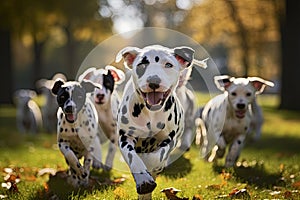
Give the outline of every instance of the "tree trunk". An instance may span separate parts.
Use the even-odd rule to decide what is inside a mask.
[[[281,24],[282,44],[282,64],[281,87],[281,99],[280,108],[290,110],[300,110],[300,88],[298,82],[300,74],[300,31],[299,27],[300,21],[300,12],[299,14],[300,6],[300,1],[290,1],[286,0],[286,17],[280,20]]]
[[[233,4],[236,2],[232,1],[223,1],[228,4],[227,5],[229,9],[230,14],[233,21],[236,25],[239,31],[239,37],[240,43],[242,50],[242,62],[244,69],[243,76],[246,77],[248,76],[250,63],[249,62],[249,47],[248,40],[247,31],[242,21],[238,15],[236,6]]]
[[[45,41],[38,41],[35,35],[33,37],[34,58],[33,65],[33,80],[34,82],[42,78],[42,63],[43,59],[42,59],[44,44],[47,42]]]
[[[0,30],[0,73],[2,77],[1,76],[0,93],[0,104],[11,104],[12,102],[13,86],[12,71],[11,54],[11,50],[10,31],[6,30]]]

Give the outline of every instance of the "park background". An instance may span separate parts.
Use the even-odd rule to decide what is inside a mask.
[[[17,89],[24,88],[35,89],[35,82],[42,78],[51,79],[56,72],[64,73],[71,80],[75,79],[80,66],[90,51],[100,43],[116,34],[147,27],[165,28],[183,33],[198,42],[209,54],[221,73],[236,76],[258,76],[274,82],[276,87],[266,90],[266,97],[259,101],[265,114],[265,122],[262,139],[258,143],[249,145],[241,156],[246,159],[233,171],[223,171],[218,168],[211,171],[211,166],[205,164],[199,159],[194,157],[199,155],[195,146],[184,158],[184,163],[177,166],[183,173],[178,176],[174,171],[169,171],[158,180],[160,185],[181,187],[187,191],[183,195],[192,196],[198,193],[207,199],[229,193],[235,188],[246,188],[252,197],[271,198],[286,198],[298,196],[300,175],[299,171],[300,121],[300,88],[298,84],[300,69],[300,29],[300,1],[276,0],[101,0],[64,0],[60,1],[46,0],[2,0],[0,4],[0,72],[1,78],[0,91],[0,129],[1,147],[0,170],[11,168],[23,178],[19,188],[23,195],[13,194],[12,198],[24,195],[30,199],[41,199],[50,197],[44,179],[40,180],[36,174],[38,170],[47,167],[62,170],[66,168],[63,157],[55,157],[61,153],[51,146],[55,144],[55,137],[43,134],[38,137],[32,136],[20,136],[15,126],[13,94]],[[100,191],[100,195],[124,198],[136,195],[129,175],[123,189],[118,187],[107,191]],[[210,97],[204,95],[200,104],[205,103]],[[204,93],[206,88],[194,88]],[[0,188],[0,195],[5,194],[4,188]],[[118,177],[119,173],[113,172],[114,176]],[[29,152],[32,157],[27,157]],[[156,197],[161,195],[156,192]]]

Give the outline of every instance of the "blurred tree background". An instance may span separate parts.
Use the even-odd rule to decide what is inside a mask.
[[[296,85],[297,77],[300,71],[300,62],[297,58],[300,51],[299,32],[298,28],[300,17],[298,11],[300,7],[299,1],[276,0],[247,0],[243,1],[227,0],[91,0],[87,1],[71,0],[54,1],[50,0],[39,1],[35,0],[2,0],[0,4],[0,49],[1,53],[0,57],[2,81],[1,90],[1,103],[11,103],[11,95],[14,90],[20,88],[34,88],[34,82],[41,78],[50,78],[57,72],[62,72],[66,74],[68,79],[74,79],[77,71],[84,58],[97,44],[114,34],[144,27],[163,27],[179,31],[193,38],[207,50],[219,68],[221,73],[227,73],[234,76],[259,76],[274,81],[277,87],[273,90],[281,95],[280,108],[300,110],[300,90]]]

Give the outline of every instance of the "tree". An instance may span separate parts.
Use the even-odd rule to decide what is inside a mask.
[[[300,71],[300,61],[299,57],[300,47],[300,32],[299,28],[300,20],[300,15],[299,11],[300,7],[300,1],[291,1],[285,0],[286,5],[285,12],[285,16],[281,14],[280,20],[281,24],[282,44],[282,74],[281,78],[282,82],[281,91],[281,99],[280,108],[284,109],[293,110],[300,110],[300,87],[298,87],[298,83]]]

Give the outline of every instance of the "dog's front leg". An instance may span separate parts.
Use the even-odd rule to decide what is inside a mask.
[[[108,152],[106,158],[105,167],[103,168],[107,171],[111,170],[113,165],[113,162],[117,148],[116,145],[117,147],[117,141],[118,141],[115,133],[110,133],[114,136],[111,138],[109,138],[109,147]]]
[[[80,163],[78,159],[74,153],[70,148],[69,144],[65,142],[60,142],[58,143],[59,147],[60,151],[61,151],[68,163],[71,169],[75,171],[77,175],[79,175],[86,178],[87,174],[85,174],[85,171],[83,167]]]
[[[154,179],[148,171],[144,163],[140,157],[139,157],[134,148],[135,145],[134,140],[136,139],[122,135],[119,139],[119,144],[122,155],[124,158],[130,169],[136,183],[136,189],[138,194],[146,194],[150,193],[155,189],[156,185]]]
[[[246,136],[246,134],[241,134],[243,135],[240,135],[234,140],[229,149],[228,155],[226,156],[225,167],[233,167],[239,156],[242,148],[243,148],[244,143]]]

